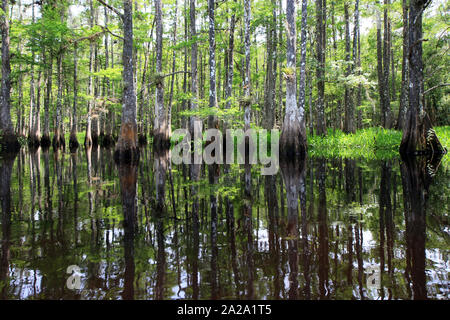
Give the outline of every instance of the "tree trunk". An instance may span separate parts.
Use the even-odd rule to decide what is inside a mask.
[[[407,114],[403,135],[400,147],[400,154],[404,157],[419,154],[439,154],[447,152],[440,143],[432,127],[431,122],[424,109],[423,96],[424,91],[423,72],[422,49],[423,34],[422,31],[422,15],[427,2],[419,0],[411,0],[409,12],[409,68],[410,72],[409,83],[409,108]]]
[[[53,56],[51,51],[47,53],[45,51],[43,52],[44,60],[48,66],[48,68],[46,71],[46,89],[44,101],[44,130],[43,135],[41,139],[41,147],[46,150],[50,145],[51,141],[50,140],[50,128],[49,111],[51,102],[52,94],[52,88],[53,66]]]
[[[154,133],[154,145],[158,148],[167,148],[169,145],[169,131],[165,108],[164,107],[164,86],[162,62],[163,40],[162,41],[163,33],[162,8],[162,0],[155,0],[156,17],[155,15],[156,23],[156,74],[155,78],[156,90],[155,118]]]
[[[41,86],[41,70],[39,70],[38,75],[37,93],[36,96],[36,106],[34,110],[33,125],[33,131],[31,137],[31,142],[32,146],[36,147],[39,146],[40,142],[41,135],[40,114],[40,108]]]
[[[34,50],[32,50],[32,60],[30,74],[30,101],[29,124],[29,128],[28,137],[29,145],[32,146],[36,146],[36,143],[33,138],[33,134],[35,131],[34,125],[35,123],[34,119],[35,113],[35,86],[34,71],[34,67],[35,57]],[[34,3],[32,3],[32,24],[36,23],[35,22],[35,12]]]
[[[361,74],[361,64],[360,41],[360,30],[359,17],[360,13],[359,8],[359,0],[355,0],[354,24],[353,50],[353,56],[354,68],[356,69],[356,73],[359,77]],[[362,112],[361,108],[362,100],[362,84],[359,84],[356,93],[356,107],[358,108],[357,115],[357,128],[360,129],[362,128]]]
[[[305,112],[306,100],[306,63],[307,53],[306,55],[307,47],[307,0],[302,0],[301,38],[300,50],[301,52],[300,73],[299,96],[299,118],[301,129],[301,133],[303,137],[306,149],[306,116]]]
[[[318,92],[317,105],[317,115],[316,134],[322,136],[326,135],[325,114],[325,62],[326,40],[326,0],[316,0],[316,26],[317,62],[316,74],[317,78],[317,88]]]
[[[271,1],[273,14],[272,17],[272,21],[269,21],[266,28],[267,30],[267,55],[266,78],[266,83],[264,95],[264,116],[263,127],[268,130],[272,129],[274,125],[274,101],[276,81],[275,65],[276,61],[276,49],[277,45],[276,38],[276,11],[275,9],[276,5],[274,0]]]
[[[73,100],[73,101],[72,124],[69,141],[69,146],[70,150],[75,150],[79,147],[79,143],[77,139],[77,116],[78,82],[78,66],[77,45],[75,42],[74,49],[74,74],[73,95],[74,95]]]
[[[198,57],[198,46],[196,36],[197,36],[196,27],[196,15],[195,0],[190,0],[190,40],[192,41],[191,54],[191,86],[190,90],[192,94],[192,97],[190,103],[190,111],[198,110],[198,101],[199,97],[198,86],[198,65],[197,61]],[[192,115],[189,120],[189,131],[193,142],[194,140],[194,132],[202,132],[202,124],[196,115]],[[199,178],[200,168],[200,164],[194,164],[194,161],[191,162],[193,163],[190,167],[190,175],[191,181],[197,181]],[[192,195],[195,196],[196,194],[196,189],[193,185],[191,188]],[[198,199],[197,202],[198,207]]]
[[[20,147],[16,136],[14,132],[10,111],[11,107],[10,90],[11,92],[11,85],[10,46],[9,25],[8,8],[8,0],[2,0],[1,8],[5,14],[0,15],[1,30],[2,38],[2,76],[1,81],[0,104],[0,144],[2,152],[17,151]]]
[[[408,0],[403,0],[403,48],[402,71],[402,79],[400,95],[400,100],[398,117],[397,122],[397,130],[403,130],[405,125],[406,117],[406,113],[408,109],[409,97],[408,98],[409,82],[409,48],[408,33],[409,27],[408,10],[409,12]]]
[[[112,128],[112,116],[113,112],[112,108],[108,108],[110,109],[105,111],[107,112],[106,119],[105,133],[101,142],[101,146],[108,148],[113,145]],[[109,41],[110,37],[106,32],[104,41],[105,47],[105,69],[109,68],[110,53],[109,50]],[[111,82],[109,78],[105,77],[105,84],[104,99],[110,98],[111,92]],[[108,27],[109,19],[108,10],[105,6],[104,11],[104,22],[106,27]]]
[[[351,92],[352,91],[348,84],[345,85],[344,104],[345,119],[344,124],[344,133],[355,133],[354,120],[354,105]],[[350,58],[350,38],[349,15],[349,3],[346,1],[344,4],[345,33],[345,60],[347,64],[345,74],[346,78],[350,76],[352,70]]]
[[[216,47],[215,34],[215,0],[208,0],[208,6],[209,28],[209,73],[210,77],[209,81],[210,85],[209,92],[209,108],[217,108],[217,100],[216,77],[216,62],[215,51]],[[216,115],[210,115],[208,120],[208,124],[209,128],[218,128],[218,123]],[[244,3],[245,11],[247,13],[247,7],[250,4]],[[250,37],[247,42],[250,43]],[[250,1],[246,0],[244,1]]]
[[[89,70],[88,91],[87,112],[87,116],[86,131],[84,144],[87,149],[93,145],[92,128],[92,98],[94,89],[93,88],[93,79],[92,75],[94,66],[94,44],[91,39],[89,49]],[[90,0],[90,16],[89,21],[91,30],[93,27],[94,20],[93,16],[94,12],[92,0]]]
[[[304,122],[304,105],[297,108],[296,90],[296,83],[297,79],[296,64],[296,4],[295,0],[287,0],[286,14],[287,22],[286,27],[287,51],[287,65],[284,76],[286,81],[286,110],[280,140],[280,152],[286,157],[296,157],[305,155],[306,147],[306,134],[305,129],[302,125]],[[302,10],[302,23],[305,22],[304,17],[306,9],[306,3],[303,3]],[[306,37],[302,41],[302,46],[306,46]],[[300,86],[305,90],[305,83]],[[307,49],[302,47],[302,51]]]
[[[62,75],[63,69],[63,54],[64,53],[60,52],[57,59],[58,71],[58,89],[56,109],[56,124],[54,130],[53,143],[53,148],[56,149],[64,148],[65,146],[63,127],[62,120],[63,122],[62,113],[62,105],[63,83]],[[59,49],[62,51],[62,48]]]
[[[385,108],[383,116],[384,122],[383,127],[389,129],[392,127],[392,121],[390,101],[390,88],[389,84],[390,66],[390,62],[391,40],[390,42],[391,35],[391,31],[390,20],[388,17],[388,9],[390,4],[390,0],[385,0],[384,19],[384,35],[383,58],[383,67],[384,93],[384,108]]]
[[[124,88],[123,88],[121,129],[120,136],[116,145],[114,158],[119,162],[131,162],[138,161],[139,156],[139,152],[137,144],[137,132],[136,109],[136,94],[134,84],[133,59],[133,29],[132,0],[124,0],[123,3],[124,8],[123,19],[124,36],[123,49],[123,70]]]
[[[225,107],[228,110],[231,106],[232,88],[234,73],[234,38],[236,19],[235,9],[233,7],[233,11],[230,23],[229,43],[228,50],[226,58],[227,64],[226,76],[225,93],[225,98],[226,102]],[[225,131],[227,126],[224,127]],[[236,2],[236,0],[233,1]]]
[[[54,128],[53,144],[53,148],[56,149],[65,148],[65,143],[63,123],[63,88],[64,83],[63,82],[63,63],[64,49],[62,44],[58,48],[57,65],[57,70],[58,88],[56,108],[56,124]],[[60,13],[60,19],[62,24],[64,21],[64,7],[62,7]]]
[[[100,126],[101,112],[97,109],[98,87],[98,76],[93,79],[93,91],[91,91],[92,115],[91,118],[92,123],[91,125],[92,133],[91,131],[92,145],[95,147],[97,147],[99,143],[100,131]],[[93,73],[98,72],[98,49],[97,40],[92,40],[93,48]],[[98,13],[97,9],[93,6],[91,6],[91,18],[92,24],[91,28],[98,24]]]
[[[168,122],[169,136],[171,135],[172,115],[173,91],[174,92],[175,73],[176,65],[176,51],[177,50],[173,49],[172,66],[172,73],[170,89],[169,101],[168,110]],[[179,1],[175,0],[175,5],[173,35],[173,46],[175,47],[177,43],[177,36],[176,38],[177,30],[178,8],[178,2]]]

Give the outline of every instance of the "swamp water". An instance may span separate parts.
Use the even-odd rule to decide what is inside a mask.
[[[236,165],[232,167],[172,165],[167,154],[157,154],[147,147],[141,149],[139,166],[116,166],[113,160],[113,151],[105,149],[79,150],[75,154],[23,150],[14,157],[0,160],[1,239],[0,299],[426,299],[450,299],[449,169],[433,167],[421,160],[403,163],[398,159],[383,161],[309,158],[297,165],[283,165],[277,176],[260,176],[260,168]]]

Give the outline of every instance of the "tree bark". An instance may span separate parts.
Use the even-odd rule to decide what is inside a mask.
[[[137,132],[136,109],[136,97],[133,67],[133,27],[132,0],[124,0],[123,2],[124,12],[122,20],[123,20],[124,35],[123,50],[123,77],[124,83],[122,103],[122,114],[120,135],[116,145],[114,158],[118,162],[134,162],[139,160],[139,152],[137,144]]]
[[[46,90],[44,102],[44,130],[43,135],[41,139],[41,147],[46,150],[50,145],[51,141],[50,140],[50,127],[49,112],[52,96],[52,89],[53,67],[53,55],[51,51],[47,53],[44,50],[43,54],[45,63],[48,67],[46,71]]]
[[[354,106],[351,91],[352,91],[348,84],[345,85],[344,102],[344,111],[345,113],[344,130],[345,133],[355,133],[354,120]],[[344,4],[345,33],[345,60],[347,64],[345,74],[346,77],[350,77],[352,69],[350,57],[350,38],[349,15],[349,3],[346,1]]]
[[[426,6],[431,2],[420,0],[411,0],[409,12],[409,68],[410,72],[409,83],[409,108],[407,113],[406,120],[400,147],[400,153],[404,158],[412,155],[423,154],[439,154],[447,152],[440,143],[433,129],[429,118],[424,109],[423,95],[424,91],[423,72],[422,49],[423,34],[422,31],[422,16]]]
[[[77,139],[77,110],[78,88],[78,58],[77,45],[75,42],[74,49],[74,73],[73,96],[74,94],[73,101],[72,120],[72,124],[69,141],[69,146],[70,150],[75,150],[79,147],[79,143]]]
[[[225,98],[226,102],[225,107],[228,110],[231,106],[232,88],[234,73],[234,36],[235,32],[236,16],[234,6],[233,11],[230,22],[229,45],[228,47],[227,58],[226,82],[225,87]],[[233,1],[236,2],[236,0]]]
[[[398,117],[397,122],[397,129],[402,131],[405,125],[406,117],[406,113],[408,109],[409,97],[408,98],[409,84],[409,48],[408,33],[409,27],[408,10],[409,12],[408,0],[403,0],[403,48],[402,71],[402,79],[400,95],[400,101]]]
[[[264,120],[263,124],[265,129],[269,130],[273,128],[274,122],[274,103],[276,80],[275,66],[276,62],[276,49],[277,45],[276,36],[276,11],[275,9],[276,5],[274,0],[272,0],[272,21],[269,21],[266,28],[267,38],[267,55],[266,78],[267,78],[266,83],[264,95]]]
[[[156,23],[156,79],[157,77],[156,86],[155,123],[154,128],[154,145],[158,148],[167,148],[169,145],[169,131],[165,108],[164,107],[164,90],[162,60],[162,49],[163,43],[162,39],[163,33],[162,8],[162,0],[155,0],[156,17],[155,15]]]
[[[0,23],[2,39],[2,46],[1,50],[2,58],[2,76],[1,81],[0,104],[0,144],[2,152],[17,151],[20,147],[16,135],[15,135],[10,113],[11,105],[10,93],[11,89],[11,80],[10,51],[9,19],[8,14],[8,0],[2,0],[1,7],[4,13],[0,17]]]
[[[210,85],[209,92],[209,108],[217,108],[217,100],[216,77],[216,60],[215,51],[216,47],[215,32],[215,0],[208,0],[208,6],[209,28],[209,73],[210,77],[209,81]],[[218,128],[218,123],[216,115],[210,115],[208,120],[208,124],[209,128]],[[247,5],[245,1],[244,6],[247,13]],[[247,42],[250,42],[249,38]]]
[[[92,128],[92,114],[93,110],[92,105],[92,98],[94,89],[93,88],[93,79],[92,75],[94,68],[94,44],[91,39],[89,49],[89,71],[88,90],[87,113],[87,117],[86,132],[84,144],[87,149],[93,145]],[[90,16],[89,21],[90,27],[92,30],[94,22],[94,18],[93,0],[90,0]]]
[[[296,84],[297,79],[296,64],[296,4],[295,0],[287,0],[286,15],[287,21],[286,28],[287,50],[287,65],[284,76],[286,81],[286,110],[280,140],[280,153],[287,158],[291,157],[305,156],[306,146],[306,134],[304,126],[304,105],[297,108],[297,101],[296,97],[297,93]],[[302,23],[306,21],[303,19],[304,11],[307,11],[306,3],[303,3],[302,10]],[[306,36],[303,40],[302,45],[306,46]],[[304,92],[305,88],[305,84],[300,85]],[[307,49],[302,47],[302,51]],[[304,60],[302,63],[306,63]]]
[[[390,100],[390,88],[389,84],[390,68],[390,63],[391,41],[391,23],[388,17],[388,9],[390,4],[390,0],[385,0],[384,19],[384,35],[383,58],[383,67],[384,91],[384,107],[385,108],[383,116],[384,122],[383,126],[389,130],[392,126],[392,120]]]
[[[359,8],[359,0],[355,0],[354,24],[353,50],[353,59],[354,67],[356,70],[356,75],[361,76],[361,63],[360,40],[360,30],[359,17],[360,13]],[[356,90],[356,107],[358,108],[357,113],[357,123],[356,127],[361,130],[362,126],[362,112],[361,108],[362,100],[362,84],[359,84]]]
[[[325,62],[326,40],[326,0],[316,0],[316,25],[317,65],[316,71],[317,83],[318,96],[317,101],[317,113],[316,134],[322,136],[326,135],[325,112]]]

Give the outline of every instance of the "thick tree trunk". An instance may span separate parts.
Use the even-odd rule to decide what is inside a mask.
[[[136,109],[136,95],[134,83],[133,60],[133,25],[132,4],[132,0],[124,0],[123,3],[124,7],[123,22],[124,33],[123,56],[123,67],[124,65],[123,76],[124,82],[121,129],[120,136],[115,149],[115,159],[119,162],[137,161],[139,157],[139,152],[137,144],[137,132]]]
[[[304,125],[304,105],[297,108],[296,90],[296,83],[297,79],[296,64],[296,4],[294,0],[287,0],[286,15],[287,21],[286,28],[287,50],[287,65],[284,77],[286,81],[286,110],[280,140],[280,153],[286,157],[291,157],[304,156],[306,149],[306,134]],[[306,36],[301,44],[306,46]],[[302,11],[307,10],[305,2]],[[305,85],[303,82],[302,89],[305,90]],[[302,23],[305,22],[302,13]],[[301,49],[306,51],[306,48]]]
[[[428,154],[438,154],[447,152],[440,143],[432,127],[431,122],[424,109],[423,96],[424,91],[423,74],[422,47],[422,16],[425,6],[428,2],[420,0],[411,0],[409,14],[409,65],[410,74],[409,85],[409,107],[400,147],[400,154],[404,157],[412,155],[427,153]]]
[[[11,105],[10,93],[11,89],[11,80],[10,51],[9,20],[8,13],[9,13],[8,6],[8,0],[2,0],[1,8],[5,14],[0,15],[2,42],[1,55],[2,53],[2,71],[0,99],[0,146],[2,152],[17,151],[20,147],[16,135],[15,135],[10,113]]]
[[[400,95],[400,101],[398,117],[397,122],[397,130],[403,130],[405,125],[406,115],[408,109],[409,99],[409,43],[408,39],[409,23],[408,14],[409,8],[407,0],[403,0],[403,48],[402,71],[402,79]]]
[[[306,148],[306,116],[305,112],[306,100],[306,63],[307,53],[306,55],[307,47],[307,10],[307,0],[302,0],[301,29],[301,38],[300,49],[301,53],[300,70],[299,96],[299,119],[301,128],[301,132],[303,136]]]
[[[162,9],[162,0],[155,0],[156,20],[156,74],[155,78],[156,90],[155,116],[154,133],[154,145],[158,148],[167,148],[170,142],[169,137],[169,131],[166,113],[164,106],[164,86],[162,62],[163,40],[162,41],[163,32]]]

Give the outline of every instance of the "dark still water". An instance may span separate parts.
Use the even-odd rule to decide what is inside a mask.
[[[277,176],[260,176],[260,168],[240,166],[202,167],[170,165],[168,154],[155,154],[148,148],[143,148],[139,166],[115,166],[112,149],[79,150],[76,154],[23,150],[13,159],[0,159],[1,240],[0,299],[427,299],[450,299],[449,169],[441,165],[438,169],[421,160],[403,164],[400,160],[370,161],[309,158],[297,165],[284,164]]]

